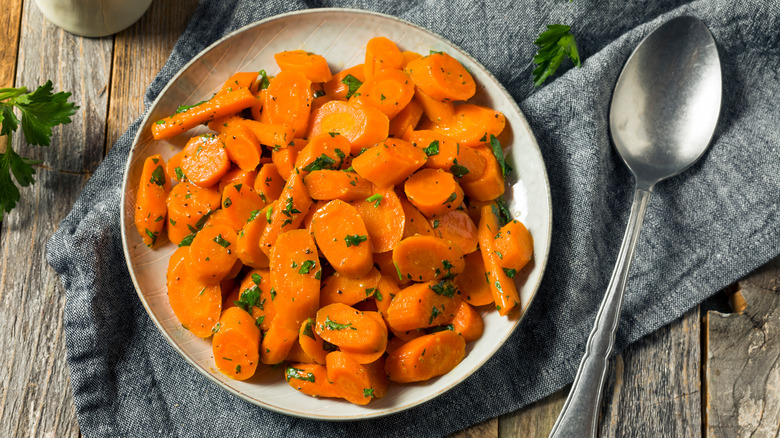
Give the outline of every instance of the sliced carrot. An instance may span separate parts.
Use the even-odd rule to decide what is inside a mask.
[[[393,118],[403,110],[410,102],[414,95],[414,85],[406,73],[399,69],[389,69],[377,73],[365,81],[349,100],[350,103],[373,107],[385,114],[389,119]]]
[[[533,240],[527,228],[520,222],[516,220],[512,220],[500,229],[493,243],[495,248],[494,250],[499,257],[499,262],[507,274],[511,273],[510,278],[514,278],[516,272],[520,270],[530,261],[533,256]]]
[[[354,277],[343,275],[337,272],[329,276],[323,281],[320,293],[320,306],[325,306],[334,303],[340,303],[351,306],[375,296],[381,275],[377,269],[371,269],[367,274],[360,276]]]
[[[219,134],[220,138],[223,142],[229,159],[244,171],[254,171],[260,163],[262,153],[260,143],[254,133],[243,123],[232,123],[224,121],[215,129]]]
[[[295,168],[302,172],[309,172],[314,170],[331,169],[338,169],[346,156],[350,150],[350,145],[347,139],[336,133],[329,133],[327,134],[321,134],[311,137],[306,145],[298,154],[295,161]]]
[[[436,219],[431,219],[430,223],[433,228],[433,232],[435,236],[451,241],[460,249],[463,254],[469,254],[476,251],[478,242],[478,232],[477,227],[466,212],[459,210],[454,210]]]
[[[234,307],[225,310],[220,319],[218,331],[213,335],[212,350],[216,367],[222,373],[235,380],[245,380],[254,375],[259,361],[259,347],[261,335],[260,329],[256,325],[253,317],[243,309]]]
[[[198,104],[178,113],[160,120],[152,125],[152,133],[155,140],[161,140],[171,138],[203,123],[215,119],[232,115],[255,104],[257,98],[246,88],[239,88],[219,96],[215,96],[211,100]]]
[[[135,215],[135,225],[143,241],[148,247],[152,247],[157,241],[165,226],[167,211],[166,201],[172,185],[165,170],[166,165],[161,156],[157,154],[149,157],[145,160],[141,174],[137,193]]]
[[[245,171],[239,168],[235,168],[230,171],[220,180],[219,187],[219,191],[221,194],[228,185],[239,184],[246,185],[253,188],[257,175],[257,171],[255,170]]]
[[[278,149],[285,148],[290,145],[294,138],[294,132],[292,127],[282,123],[266,123],[258,121],[245,119],[241,119],[240,123],[248,128],[255,136],[261,144],[271,148]]]
[[[228,185],[224,190],[222,196],[222,206],[226,219],[232,223],[235,229],[241,229],[248,222],[250,218],[256,217],[265,206],[265,204],[260,197],[251,186],[239,183],[239,184]]]
[[[298,338],[302,350],[316,363],[324,365],[325,363],[325,358],[330,351],[333,351],[337,348],[331,344],[326,345],[324,340],[316,333],[315,326],[315,320],[312,318],[307,318],[301,325]]]
[[[230,164],[224,142],[217,136],[213,134],[205,134],[190,139],[183,150],[184,155],[182,156],[181,167],[188,180],[201,187],[210,187],[217,184],[222,177],[227,173],[230,168]]]
[[[318,200],[331,200],[338,199],[344,201],[354,201],[366,198],[371,195],[372,187],[371,182],[352,172],[346,172],[338,170],[327,170],[322,170],[312,171],[304,177],[304,182],[308,190],[311,197]]]
[[[268,257],[260,248],[258,243],[267,224],[267,221],[265,216],[266,210],[257,210],[257,215],[253,210],[248,221],[238,233],[236,243],[236,255],[243,264],[255,268],[263,268],[268,267],[269,261]]]
[[[378,312],[384,317],[386,322],[387,311],[389,308],[393,299],[401,290],[397,283],[397,279],[390,275],[386,275],[382,274],[376,286],[373,296]]]
[[[327,371],[325,366],[320,364],[300,363],[291,363],[285,370],[285,378],[289,385],[302,393],[315,397],[340,397],[339,388],[328,380]]]
[[[319,134],[334,132],[341,134],[350,142],[352,154],[357,155],[362,149],[370,147],[387,138],[389,127],[389,121],[386,115],[374,108],[350,104],[342,101],[335,100],[329,102],[312,112],[308,135],[309,138]]]
[[[404,63],[404,56],[395,43],[384,37],[375,37],[368,41],[366,48],[366,53],[364,66],[366,79],[370,79],[376,74],[382,71],[390,69],[400,69]]]
[[[256,92],[253,88],[252,92],[256,97],[256,102],[249,108],[251,119],[259,122],[262,116],[262,111],[265,99],[265,89],[257,89]],[[256,86],[259,87],[260,80],[256,81]]]
[[[372,400],[371,375],[365,367],[357,362],[347,354],[339,351],[330,352],[326,357],[326,367],[328,380],[332,382],[338,389],[338,392],[341,397],[354,404],[363,405],[367,404]]]
[[[334,200],[319,209],[312,219],[311,230],[318,247],[334,269],[343,275],[356,277],[366,274],[373,267],[372,248],[372,242],[365,225],[356,208],[349,204],[339,200]]]
[[[335,75],[328,81],[324,85],[324,91],[329,98],[333,100],[347,100],[350,95],[350,84],[352,84],[352,93],[366,80],[364,68],[364,64],[360,64],[353,67],[343,70]],[[351,75],[351,79],[346,77]]]
[[[178,245],[189,236],[194,237],[194,233],[204,225],[210,212],[220,208],[221,195],[217,190],[202,188],[188,182],[183,182],[173,187],[167,199],[168,215],[168,237],[171,242]]]
[[[295,168],[295,162],[300,151],[307,145],[308,141],[300,139],[296,139],[291,146],[281,149],[274,149],[272,153],[272,161],[276,166],[278,172],[285,181],[289,180]]]
[[[385,187],[398,184],[405,180],[410,175],[425,164],[427,157],[422,150],[401,139],[389,138],[364,152],[352,160],[352,166],[359,175],[377,185],[381,187]]]
[[[279,200],[275,202],[267,218],[270,216],[270,220],[261,237],[259,244],[261,248],[269,256],[272,250],[272,246],[276,244],[277,238],[283,232],[297,229],[310,209],[312,201],[309,196],[300,174],[294,173],[287,182],[280,196]]]
[[[476,86],[474,79],[461,63],[445,52],[437,52],[408,62],[406,70],[416,85],[427,95],[439,101],[465,101],[469,99],[475,94]]]
[[[365,225],[375,253],[391,251],[402,238],[405,220],[404,212],[399,199],[392,187],[380,188],[374,185],[373,193],[370,197],[352,203],[357,209]]]
[[[405,331],[442,325],[447,324],[452,320],[459,305],[460,299],[457,295],[455,286],[451,281],[418,283],[403,289],[394,297],[390,306],[387,311],[387,324],[395,331]]]
[[[372,349],[372,351],[366,352],[359,349],[354,349],[348,346],[339,346],[340,350],[341,351],[347,354],[360,364],[368,364],[376,361],[382,357],[386,351],[388,339],[388,331],[387,326],[381,314],[376,311],[359,311],[365,316],[375,321],[381,332],[379,338],[379,345]]]
[[[484,323],[481,314],[469,304],[462,300],[451,322],[454,332],[463,337],[466,342],[471,342],[477,340],[482,336],[484,329]]]
[[[488,281],[484,263],[481,251],[476,251],[465,256],[465,267],[464,271],[456,276],[454,280],[457,287],[463,294],[462,299],[470,304],[474,306],[482,306],[494,303],[492,293]]]
[[[191,264],[188,271],[190,276],[208,284],[218,283],[229,275],[238,259],[235,253],[236,234],[232,229],[225,225],[218,224],[204,228],[197,233],[193,239],[189,249],[190,253]]]
[[[263,331],[268,331],[276,313],[273,299],[275,293],[270,276],[270,270],[266,268],[254,269],[250,271],[245,275],[235,293],[227,297],[223,305],[225,308],[237,306],[249,312],[255,320],[255,324]]]
[[[312,233],[311,224],[313,218],[317,211],[330,201],[318,200],[309,208],[309,212],[305,215],[300,228],[306,229],[310,234]]]
[[[421,104],[415,100],[412,100],[394,117],[390,120],[389,129],[389,134],[391,137],[404,138],[404,134],[409,130],[414,130],[421,118],[423,113],[423,108]]]
[[[451,120],[455,114],[455,108],[453,103],[449,101],[442,102],[432,98],[424,93],[418,88],[415,93],[414,101],[420,105],[425,115],[430,122],[434,124],[444,123]]]
[[[274,318],[269,328],[264,334],[260,348],[260,361],[268,365],[276,365],[281,363],[289,354],[298,339],[298,330],[291,328],[292,324],[288,321],[283,323]]]
[[[219,91],[215,95],[215,97],[224,95],[240,88],[245,88],[250,89],[254,85],[259,73],[257,72],[239,72],[234,74],[227,80]]]
[[[363,364],[363,366],[367,371],[369,375],[369,379],[371,386],[371,390],[368,391],[371,397],[375,399],[383,398],[386,394],[389,386],[389,380],[385,372],[385,362],[384,358],[380,358],[377,360],[370,363]]]
[[[420,129],[432,129],[450,136],[464,146],[474,147],[485,143],[489,141],[490,135],[498,136],[504,129],[506,123],[504,115],[498,111],[481,106],[470,104],[461,104],[454,106],[455,113],[452,118],[437,123],[423,124]]]
[[[300,342],[294,342],[290,350],[284,360],[286,362],[312,364],[319,363],[305,351],[303,349]],[[300,340],[300,335],[298,339]]]
[[[406,68],[407,65],[412,61],[416,59],[418,59],[422,57],[422,55],[418,53],[410,51],[403,51],[402,53],[404,61],[403,62],[402,68]]]
[[[417,235],[403,239],[393,248],[393,260],[401,276],[414,281],[428,281],[436,279],[441,279],[464,271],[465,264],[461,250],[451,242],[437,237]]]
[[[491,201],[502,195],[505,190],[505,181],[502,172],[496,159],[489,147],[485,146],[481,146],[473,148],[485,159],[485,169],[478,179],[468,182],[463,182],[462,187],[466,195],[473,201]]]
[[[309,81],[317,83],[327,82],[332,76],[326,60],[320,55],[300,50],[294,50],[277,53],[273,56],[282,72],[297,72],[303,74]]]
[[[322,339],[343,349],[345,348],[357,353],[373,353],[381,350],[383,352],[386,345],[387,335],[387,330],[379,315],[379,320],[381,324],[375,319],[363,312],[358,311],[352,307],[341,303],[333,303],[320,308],[316,313],[316,320],[315,331]]]
[[[499,257],[495,251],[495,237],[499,230],[499,224],[498,219],[493,211],[495,205],[487,205],[482,208],[482,216],[480,220],[478,233],[480,249],[483,257],[488,281],[496,307],[500,315],[504,316],[520,304],[520,299],[515,284],[512,279],[508,277],[501,266]]]
[[[420,130],[411,132],[410,141],[414,146],[424,149],[428,157],[425,167],[447,170],[455,176],[459,182],[474,181],[481,176],[485,168],[485,158],[472,148],[460,146],[455,140],[444,134],[428,130]]]
[[[465,341],[462,337],[451,331],[445,330],[416,338],[396,349],[386,358],[385,371],[390,381],[402,383],[424,381],[447,373],[454,369],[462,360],[465,356]]]
[[[417,208],[405,199],[401,199],[401,204],[404,211],[405,219],[403,238],[405,238],[416,235],[435,236],[434,231],[428,221]]]
[[[219,284],[208,285],[199,281],[188,274],[188,267],[191,263],[189,248],[184,247],[176,250],[169,260],[167,275],[167,289],[170,305],[179,322],[196,336],[203,338],[210,337],[220,318],[222,296]]]
[[[275,124],[283,124],[292,128],[294,137],[304,137],[307,129],[313,96],[311,90],[311,81],[302,73],[298,71],[288,71],[282,70],[271,82],[266,90],[263,114],[263,118],[267,117],[269,122]]]
[[[262,200],[268,204],[278,199],[284,187],[285,181],[282,177],[277,169],[276,163],[265,163],[260,169],[254,182],[253,190],[260,196]]]
[[[184,155],[184,151],[180,151],[168,160],[166,169],[169,177],[179,182],[183,182],[187,180],[185,175],[181,167],[181,161]]]
[[[209,214],[204,226],[201,228],[205,227],[217,225],[224,225],[230,228],[235,232],[238,232],[240,229],[240,225],[236,226],[236,224],[228,218],[223,209],[219,209]]]
[[[426,168],[417,172],[407,179],[404,185],[404,190],[407,197],[412,204],[419,209],[421,213],[427,217],[440,217],[458,208],[463,203],[464,192],[451,173],[438,169],[432,169]]]
[[[375,265],[383,275],[391,278],[395,281],[396,285],[403,285],[412,281],[405,276],[401,276],[400,272],[397,268],[393,261],[392,256],[393,250],[384,252],[378,253],[374,253],[374,259]]]

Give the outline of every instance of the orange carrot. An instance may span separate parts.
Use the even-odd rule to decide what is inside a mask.
[[[260,331],[251,315],[242,309],[235,307],[224,310],[220,319],[218,331],[213,335],[212,350],[217,369],[228,377],[237,380],[245,380],[254,375],[259,361],[259,347],[261,335]]]
[[[422,57],[422,55],[418,53],[410,51],[403,51],[402,53],[404,61],[403,60],[402,68],[406,68],[407,65],[412,61],[416,59],[418,59]]]
[[[485,159],[485,168],[479,178],[473,181],[462,183],[462,187],[467,196],[473,201],[490,201],[495,199],[503,194],[505,189],[505,181],[502,172],[496,159],[491,150],[486,146],[482,146],[473,148]]]
[[[407,106],[414,96],[414,85],[406,73],[401,70],[390,69],[378,72],[361,85],[349,100],[350,103],[373,107],[385,114],[389,119],[393,118]]]
[[[341,303],[350,306],[354,305],[369,298],[374,297],[381,277],[379,271],[375,269],[371,269],[367,274],[361,276],[353,277],[343,275],[337,272],[329,276],[323,281],[320,293],[320,306],[325,306],[334,303]]]
[[[415,94],[414,101],[420,105],[425,115],[433,125],[449,121],[452,119],[455,114],[455,108],[453,103],[449,101],[443,102],[433,99],[417,88]]]
[[[483,257],[488,281],[496,307],[500,315],[504,316],[520,304],[520,299],[514,282],[506,274],[500,264],[500,259],[495,250],[495,237],[499,230],[499,224],[498,219],[493,211],[496,205],[487,205],[482,208],[482,216],[480,220],[478,233],[480,249]]]
[[[463,253],[451,242],[437,237],[417,235],[403,239],[393,248],[393,260],[401,277],[405,277],[414,281],[428,281],[436,279],[441,279],[464,271]]]
[[[476,85],[470,73],[455,59],[446,53],[436,52],[407,63],[406,70],[416,85],[427,95],[439,101],[464,101],[469,99],[475,94]]]
[[[363,366],[367,371],[369,375],[369,380],[372,388],[368,391],[372,398],[379,399],[386,395],[389,385],[389,381],[385,373],[385,362],[384,358],[380,358],[377,360],[370,363],[363,364]]]
[[[417,208],[405,199],[401,199],[401,204],[404,211],[405,219],[403,238],[405,238],[416,235],[434,236],[434,231],[428,221]]]
[[[181,163],[181,167],[188,180],[201,187],[210,187],[217,184],[222,177],[227,173],[230,168],[230,164],[224,143],[218,136],[211,134],[205,134],[190,139],[184,149]]]
[[[325,104],[312,113],[309,125],[308,137],[310,138],[316,135],[330,132],[342,134],[350,143],[352,154],[357,155],[364,148],[368,148],[387,138],[389,127],[389,121],[386,115],[374,108],[354,105],[342,101],[334,100]]]
[[[316,397],[340,397],[339,388],[328,380],[327,371],[325,366],[320,364],[300,363],[291,363],[285,370],[285,378],[289,385],[302,393]]]
[[[240,88],[215,97],[210,100],[196,105],[176,114],[157,121],[152,127],[152,133],[155,140],[161,140],[170,138],[211,120],[232,115],[255,104],[257,98],[246,88]]]
[[[347,354],[339,351],[330,352],[326,357],[326,368],[328,381],[332,382],[338,388],[338,392],[341,397],[352,403],[360,405],[368,404],[372,399],[371,375],[365,367],[357,362]]]
[[[278,199],[284,187],[285,181],[279,173],[276,164],[272,163],[265,163],[260,169],[254,182],[253,190],[260,196],[262,200],[268,204]]]
[[[167,288],[170,305],[180,323],[196,336],[203,338],[210,337],[219,320],[221,309],[221,292],[219,284],[207,285],[188,275],[188,267],[191,263],[189,248],[184,247],[176,250],[170,258],[167,273]]]
[[[484,329],[484,323],[481,315],[470,305],[462,300],[451,322],[453,327],[453,331],[464,338],[465,342],[471,342],[477,340],[482,336]]]
[[[413,130],[419,122],[423,113],[423,108],[421,104],[415,100],[412,100],[394,117],[390,120],[389,129],[389,135],[392,137],[407,139],[403,135],[409,130]]]
[[[427,158],[423,151],[400,139],[389,138],[364,152],[353,159],[352,166],[359,175],[380,187],[384,187],[399,184],[415,171],[424,165]]]
[[[368,315],[342,303],[333,303],[319,309],[316,313],[316,320],[315,331],[322,339],[343,349],[358,353],[373,353],[385,349],[387,337],[387,330],[380,318],[381,324]]]
[[[430,221],[435,236],[451,241],[460,249],[463,254],[469,254],[476,251],[478,242],[477,227],[466,212],[459,210],[454,210],[436,219],[431,219]]]
[[[311,137],[308,143],[298,154],[295,161],[295,168],[302,172],[309,172],[314,170],[331,169],[338,169],[346,156],[350,150],[350,144],[345,138],[338,134],[333,133],[331,134],[322,134]]]
[[[463,338],[452,331],[445,330],[416,338],[401,346],[388,355],[385,365],[385,371],[390,381],[402,383],[424,381],[447,373],[454,369],[462,360],[465,356],[465,342]]]
[[[476,180],[484,173],[486,159],[471,147],[462,147],[451,138],[444,134],[426,130],[412,131],[409,139],[413,145],[424,150],[428,156],[426,167],[447,170],[455,176],[459,182],[467,182]]]
[[[203,228],[197,233],[193,239],[189,249],[191,262],[189,269],[190,276],[208,284],[220,283],[233,269],[238,258],[235,254],[236,233],[230,228],[224,225],[219,224]]]
[[[370,79],[376,74],[382,71],[390,69],[400,69],[404,63],[404,57],[402,53],[398,48],[394,42],[384,37],[375,37],[368,41],[366,46],[365,67],[365,73],[366,79]]]
[[[295,162],[299,153],[308,143],[306,140],[296,139],[293,144],[285,148],[279,149],[274,149],[272,153],[272,161],[281,177],[286,181],[290,179],[295,167]]]
[[[472,147],[477,146],[489,141],[490,135],[498,136],[503,130],[505,126],[505,118],[503,114],[498,111],[488,108],[471,104],[462,104],[454,106],[455,113],[451,119],[428,125],[424,124],[419,128],[424,129],[431,129],[448,135],[453,138],[463,146],[468,146]]]
[[[482,306],[494,303],[492,293],[489,285],[482,255],[479,250],[465,256],[465,267],[464,272],[456,276],[454,280],[458,290],[463,292],[463,300],[474,306]]]
[[[323,339],[316,333],[315,326],[315,321],[313,318],[309,318],[301,324],[298,337],[300,346],[304,353],[313,359],[314,362],[324,365],[325,363],[325,358],[328,353],[336,349],[336,347],[329,343],[326,345]]]
[[[216,225],[222,225],[226,226],[230,228],[235,232],[239,231],[241,227],[236,225],[235,223],[228,218],[223,209],[219,209],[214,211],[209,214],[204,226],[201,228]]]
[[[254,269],[250,271],[245,275],[240,284],[225,300],[223,306],[224,308],[233,307],[239,307],[250,313],[255,320],[255,324],[263,331],[268,331],[276,313],[273,298],[275,295],[275,291],[271,282],[269,269],[264,268],[262,269]]]
[[[318,200],[331,200],[338,199],[344,201],[354,201],[366,198],[371,195],[372,187],[371,182],[352,172],[346,172],[338,170],[327,170],[322,170],[312,171],[304,177],[304,182],[308,190],[311,197]]]
[[[411,280],[406,277],[401,275],[392,259],[392,250],[374,254],[374,259],[375,265],[382,274],[383,276],[387,276],[393,279],[397,285],[403,285],[409,283]]]
[[[416,207],[427,217],[440,217],[458,208],[463,202],[464,193],[460,186],[455,180],[453,175],[440,169],[423,169],[412,175],[404,184],[404,190],[410,202]]]
[[[245,171],[239,168],[235,168],[230,171],[220,180],[219,187],[219,191],[221,194],[228,185],[239,184],[246,185],[253,188],[257,175],[257,171],[253,170],[249,171]]]
[[[250,130],[261,144],[271,148],[278,149],[285,148],[290,145],[294,138],[293,127],[280,123],[266,123],[258,121],[245,119],[241,119],[236,121]]]
[[[222,96],[237,89],[242,88],[250,89],[254,85],[259,73],[257,72],[239,72],[234,74],[227,80],[219,91],[214,96]]]
[[[170,180],[165,170],[166,165],[161,156],[157,154],[149,157],[145,160],[141,175],[137,193],[135,215],[135,225],[143,241],[149,248],[156,243],[164,228],[167,211],[166,201],[171,188]]]
[[[265,206],[265,204],[260,197],[251,186],[239,183],[239,184],[228,185],[224,190],[222,196],[222,208],[226,218],[233,226],[237,230],[243,228],[246,223],[252,218],[256,217]]]
[[[418,283],[401,290],[393,299],[387,311],[387,324],[395,331],[405,331],[447,324],[452,320],[459,305],[460,299],[457,295],[455,286],[450,280],[435,282]]]
[[[293,50],[278,53],[274,55],[276,61],[282,72],[292,71],[302,73],[306,78],[312,82],[318,83],[327,82],[332,76],[326,60],[323,56],[300,50]]]
[[[505,273],[512,274],[509,278],[514,278],[516,272],[520,270],[530,261],[533,256],[533,240],[527,228],[520,222],[516,220],[512,220],[501,228],[493,243],[495,248],[496,255],[499,255],[500,264],[504,269]]]
[[[329,202],[329,201],[318,200],[310,207],[308,212],[305,216],[301,224],[301,228],[306,229],[310,234],[312,233],[311,224],[313,218],[317,211]]]
[[[219,134],[220,138],[223,142],[229,159],[244,171],[254,171],[260,163],[262,152],[260,143],[255,135],[244,123],[238,122],[220,121],[215,129]],[[234,120],[240,120],[235,117]]]
[[[366,81],[363,63],[353,67],[343,70],[332,77],[329,81],[325,83],[323,88],[327,96],[333,100],[347,100],[350,95],[350,84],[352,84],[352,93],[354,93],[359,85]],[[346,77],[351,75],[351,78]]]
[[[303,349],[300,342],[294,342],[290,350],[287,355],[284,359],[285,362],[300,363],[307,364],[314,364],[318,362]],[[300,336],[298,339],[300,340]]]
[[[194,235],[205,223],[210,212],[220,208],[221,195],[217,190],[202,188],[188,182],[183,182],[173,187],[167,199],[168,215],[168,237],[171,242],[178,245],[189,236],[190,242]]]
[[[311,81],[302,73],[298,71],[283,71],[270,81],[270,86],[266,90],[263,113],[263,119],[267,116],[269,123],[284,124],[292,128],[295,137],[304,137],[307,129],[313,96],[311,90]]]
[[[373,298],[377,307],[377,311],[384,317],[386,322],[387,312],[393,299],[401,290],[397,283],[397,279],[390,275],[386,275],[382,274],[373,293]]]
[[[375,253],[391,251],[402,238],[405,220],[404,212],[399,199],[392,187],[381,188],[374,186],[372,196],[352,203],[357,209],[365,225]]]
[[[168,160],[166,169],[169,177],[179,182],[183,182],[187,180],[186,176],[181,168],[181,161],[184,155],[184,151],[180,151]]]
[[[365,225],[356,208],[349,204],[339,200],[334,200],[319,209],[312,219],[311,226],[312,233],[320,250],[336,271],[347,276],[357,277],[366,274],[373,267],[372,248],[372,242]]]
[[[269,256],[276,241],[278,236],[285,231],[294,230],[302,223],[303,219],[311,206],[312,202],[304,185],[303,180],[300,174],[293,173],[284,188],[280,196],[279,200],[275,202],[270,213],[266,217],[270,217],[270,221],[263,232],[259,244],[261,248]]]
[[[258,243],[267,224],[265,215],[266,209],[261,210],[256,210],[251,212],[247,222],[238,233],[236,243],[236,254],[239,259],[245,265],[257,268],[261,268],[268,267],[269,261],[267,256],[260,248]]]
[[[386,350],[388,339],[388,331],[387,326],[381,314],[376,311],[360,311],[362,315],[371,319],[376,323],[380,330],[379,339],[379,345],[373,348],[372,351],[366,352],[359,349],[354,349],[345,345],[339,347],[341,351],[347,354],[357,362],[361,364],[368,364],[376,361],[383,356]],[[365,301],[362,303],[369,303]]]

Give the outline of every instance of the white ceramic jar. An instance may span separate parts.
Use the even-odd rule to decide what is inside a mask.
[[[134,23],[141,17],[151,4],[152,0],[36,0],[37,5],[46,18],[62,29],[77,35],[91,37],[99,37],[116,33],[128,27]]]

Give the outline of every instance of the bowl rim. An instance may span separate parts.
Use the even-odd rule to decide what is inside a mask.
[[[292,11],[268,17],[243,26],[223,36],[198,53],[178,70],[168,81],[148,108],[133,139],[124,170],[120,204],[121,236],[125,262],[136,292],[149,317],[166,340],[196,371],[218,385],[222,389],[239,398],[256,406],[289,416],[310,420],[339,422],[375,419],[402,412],[428,402],[449,391],[467,379],[483,367],[485,363],[493,357],[516,331],[537,294],[545,273],[549,256],[552,236],[552,200],[549,179],[541,150],[524,114],[513,97],[491,71],[469,53],[445,37],[424,27],[398,17],[375,11],[351,8],[312,8]],[[548,211],[546,243],[543,256],[540,261],[539,274],[526,306],[522,308],[513,325],[504,338],[469,371],[461,378],[439,390],[410,403],[378,412],[370,411],[363,415],[315,417],[286,409],[255,399],[225,384],[197,363],[183,351],[155,316],[141,289],[131,263],[131,257],[127,237],[127,229],[124,225],[126,214],[126,198],[133,155],[138,145],[154,111],[167,91],[188,68],[224,42],[245,31],[278,20],[300,15],[338,14],[343,13],[371,16],[396,22],[403,25],[412,27],[450,45],[458,50],[459,54],[479,67],[498,87],[508,100],[510,105],[517,113],[524,129],[528,134],[537,160],[541,165]]]

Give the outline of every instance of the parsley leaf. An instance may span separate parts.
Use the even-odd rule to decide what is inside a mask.
[[[468,168],[457,163],[457,160],[454,160],[454,164],[450,167],[450,172],[455,176],[459,178],[461,178],[467,174],[469,173],[469,172]]]
[[[570,26],[553,24],[555,25],[548,25],[546,31],[542,32],[534,42],[539,48],[532,61],[538,65],[533,71],[534,81],[534,85],[538,87],[550,76],[554,74],[562,62],[566,57],[570,58],[575,66],[581,67],[580,57],[574,36],[570,31]]]
[[[264,69],[259,71],[260,80],[259,81],[260,89],[267,89],[270,84],[266,71]]]
[[[511,279],[514,279],[517,273],[517,270],[513,269],[503,268],[503,270],[506,276]]]
[[[383,195],[376,193],[378,194],[371,195],[370,197],[366,198],[366,202],[374,202],[374,208],[378,208],[381,203],[383,199]]]
[[[309,274],[312,268],[315,267],[315,262],[311,260],[307,260],[302,263],[301,267],[298,272],[300,274]]]
[[[348,73],[341,82],[341,83],[348,86],[348,91],[345,97],[347,99],[353,96],[363,83],[358,79],[352,75]]]
[[[439,152],[439,140],[435,140],[429,144],[429,146],[423,149],[427,156],[437,155]]]
[[[207,101],[201,101],[197,103],[192,105],[182,105],[176,108],[175,114],[177,114],[185,112],[192,108],[196,107],[206,102]]]
[[[11,99],[11,103],[19,109],[22,115],[21,124],[26,141],[32,145],[38,145],[49,146],[52,133],[52,127],[62,124],[67,124],[71,122],[70,116],[74,115],[77,108],[74,104],[67,101],[72,93],[60,92],[52,95],[52,82],[48,81],[43,85],[38,87],[34,92]]]
[[[212,240],[224,248],[226,248],[231,245],[231,243],[225,239],[223,238],[221,234],[217,234],[219,235]]]
[[[241,292],[239,299],[233,302],[237,307],[241,308],[251,314],[252,307],[257,307],[263,310],[263,305],[261,299],[261,292],[260,288],[256,284],[250,288],[248,288]]]
[[[324,328],[326,328],[330,330],[340,330],[348,328],[352,330],[357,330],[357,328],[353,327],[352,328],[352,323],[343,324],[337,323],[329,319],[329,316],[326,316],[326,320],[324,324]]]
[[[490,137],[490,146],[493,153],[501,169],[503,175],[505,176],[510,173],[513,169],[506,161],[504,156],[502,147],[500,143],[495,136],[491,134]]]
[[[299,369],[292,367],[288,367],[285,371],[285,376],[288,383],[291,379],[295,379],[307,381],[314,383],[315,381],[315,377],[313,373],[306,372],[305,370]]]
[[[366,235],[360,235],[354,234],[356,235],[347,235],[345,236],[346,246],[348,247],[353,246],[357,246],[362,242],[367,241],[367,238],[368,239]]]
[[[434,292],[439,295],[451,298],[455,296],[456,290],[455,285],[450,281],[441,281],[433,285],[429,285],[429,288]]]
[[[333,169],[335,162],[336,161],[324,154],[322,154],[312,162],[303,168],[304,171],[313,171],[327,169]]]

